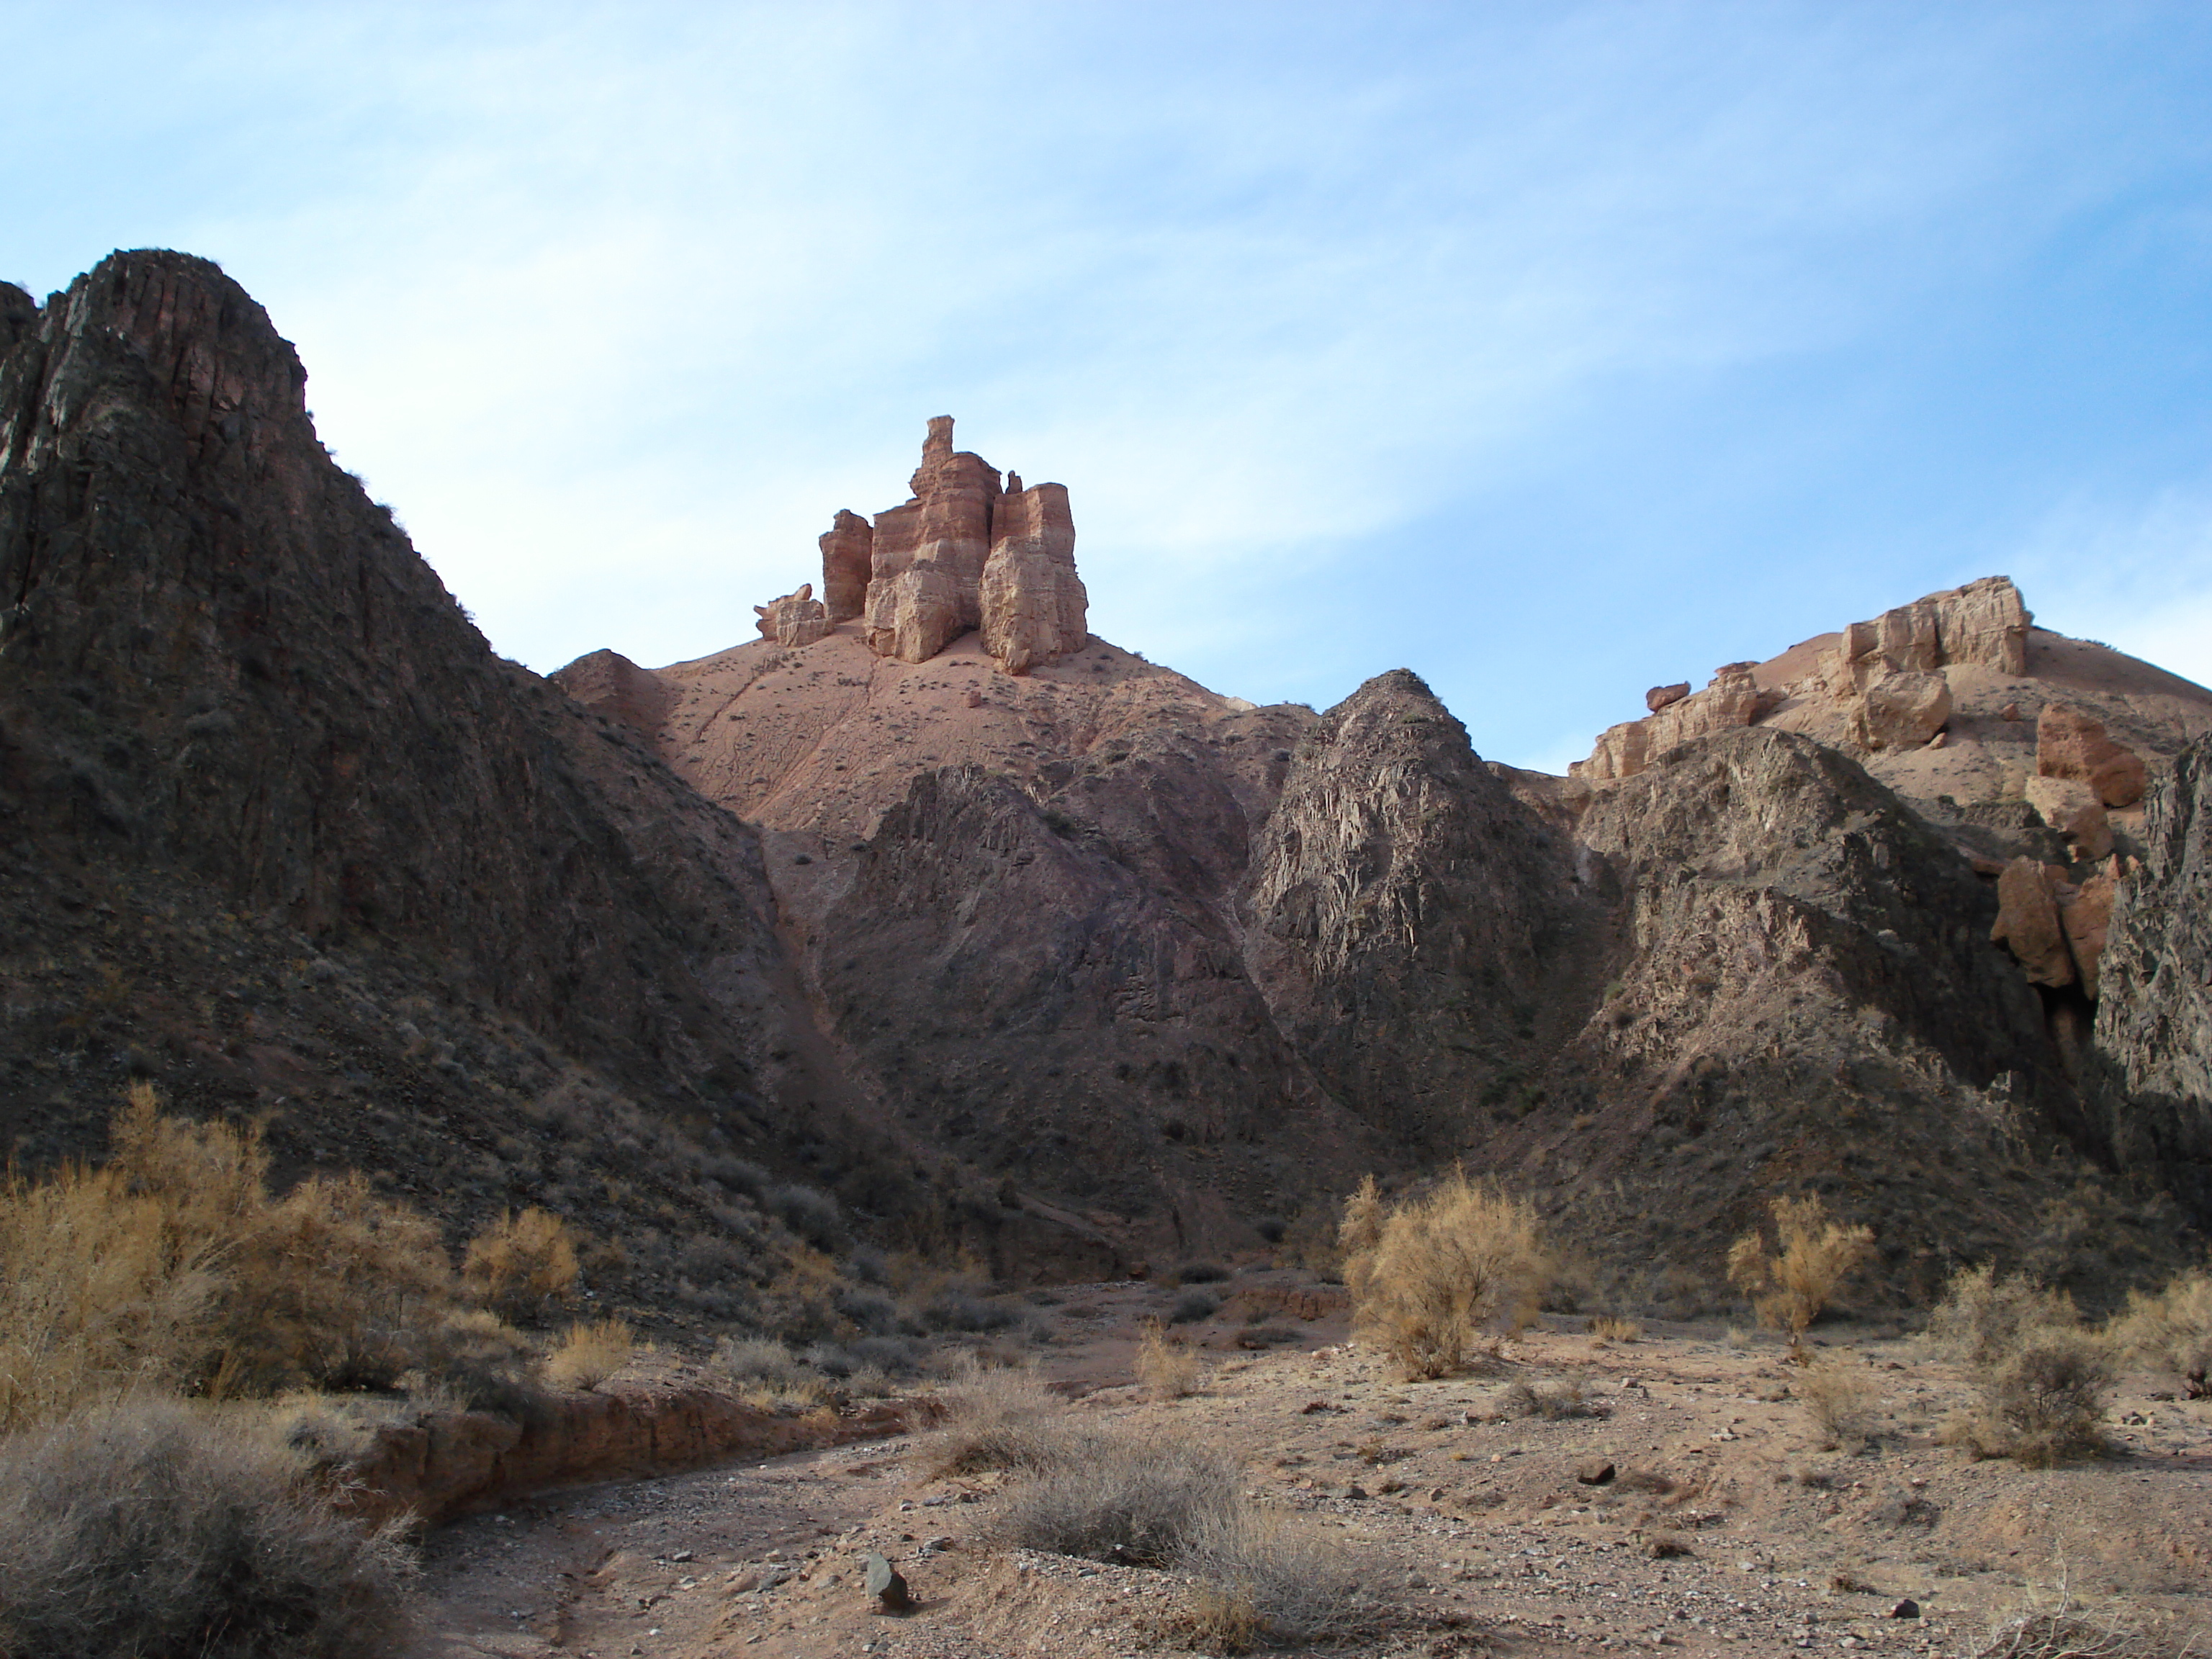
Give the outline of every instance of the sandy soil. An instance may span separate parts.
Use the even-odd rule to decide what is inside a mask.
[[[1884,1439],[1863,1455],[1824,1449],[1798,1395],[1805,1376],[1771,1340],[1695,1327],[1653,1327],[1635,1341],[1604,1341],[1558,1316],[1506,1346],[1501,1364],[1480,1375],[1408,1385],[1369,1348],[1346,1341],[1340,1292],[1285,1271],[1251,1271],[1210,1291],[1230,1293],[1215,1318],[1177,1328],[1207,1362],[1205,1385],[1188,1399],[1153,1402],[1128,1381],[1138,1320],[1164,1311],[1177,1293],[1137,1283],[1066,1287],[1041,1316],[1036,1356],[1085,1419],[1189,1436],[1239,1454],[1255,1493],[1343,1540],[1374,1600],[1372,1630],[1339,1651],[1381,1654],[1548,1654],[1660,1645],[1713,1655],[1837,1648],[1950,1653],[1965,1650],[1993,1615],[2040,1588],[2212,1623],[2212,1407],[2164,1398],[2158,1377],[2130,1377],[2113,1407],[2112,1457],[2045,1473],[1969,1459],[1937,1443],[1936,1430],[1967,1400],[1960,1378],[1912,1339],[1843,1327],[1822,1333],[1823,1357],[1864,1365],[1881,1391]],[[644,1482],[562,1492],[447,1528],[427,1547],[431,1655],[709,1656],[1097,1656],[1180,1652],[1172,1628],[1188,1588],[1173,1575],[1004,1549],[990,1538],[999,1477],[938,1479],[906,1438]],[[1577,1383],[1593,1415],[1547,1419],[1498,1416],[1513,1382]],[[877,1612],[860,1579],[868,1549],[896,1563],[919,1602],[903,1617]],[[1906,1597],[1920,1616],[1891,1616]]]

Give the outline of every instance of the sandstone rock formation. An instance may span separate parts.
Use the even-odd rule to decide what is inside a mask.
[[[2111,915],[2117,896],[2118,881],[2111,874],[2097,874],[2075,885],[2068,883],[2055,890],[2068,945],[2084,994],[2092,1002],[2100,999],[2101,957],[2107,945]]]
[[[2106,808],[2088,785],[2075,779],[2038,775],[2025,781],[2025,798],[2046,824],[2068,837],[2079,858],[2092,860],[2106,858],[2113,851],[2112,831]]]
[[[1000,475],[978,455],[954,450],[952,417],[938,416],[929,422],[921,463],[910,480],[911,498],[868,520],[844,509],[818,541],[823,561],[823,627],[817,632],[810,617],[787,629],[769,614],[789,599],[763,608],[762,633],[787,645],[807,645],[856,617],[871,652],[912,665],[929,661],[963,632],[981,629],[988,653],[1005,672],[1017,675],[1082,649],[1087,639],[1087,597],[1073,562],[1074,529],[1064,485],[1048,483],[1024,489],[1018,474]]]
[[[1590,759],[1571,766],[1571,775],[1594,781],[1618,780],[1639,774],[1650,761],[1678,744],[1716,732],[1753,724],[1772,706],[1773,699],[1758,686],[1750,663],[1735,663],[1720,667],[1705,690],[1666,703],[1649,718],[1613,726],[1600,736]]]
[[[867,519],[842,508],[836,514],[831,529],[818,538],[823,575],[823,601],[830,626],[833,627],[864,614],[866,590],[872,574],[873,530]]]
[[[1823,670],[1832,689],[1842,698],[1863,694],[1873,682],[1890,672],[1929,672],[1950,664],[1978,664],[2014,677],[2026,672],[2026,642],[2032,619],[2008,577],[1982,578],[1962,587],[1936,593],[1886,612],[1871,622],[1849,623]]]
[[[1690,682],[1682,682],[1671,684],[1650,688],[1644,696],[1648,711],[1656,713],[1686,697],[1692,690]]]
[[[825,606],[812,598],[812,584],[803,584],[794,592],[775,600],[766,606],[756,606],[760,635],[782,647],[804,647],[827,635],[830,625]]]
[[[1047,483],[1001,496],[994,507],[993,546],[981,580],[981,628],[985,648],[1007,673],[1019,675],[1039,665],[1081,650],[1087,640],[1087,598],[1073,561],[1074,529],[1064,486]]]
[[[2060,913],[2057,895],[2063,883],[2063,870],[2020,857],[2008,864],[1997,881],[1999,914],[1989,934],[1992,941],[2007,945],[2032,983],[2054,988],[2074,984],[2078,975]]]
[[[2037,771],[2042,777],[2075,779],[2087,785],[2104,805],[2110,807],[2130,807],[2142,799],[2148,780],[2146,765],[2136,752],[2110,739],[2104,724],[2065,704],[2053,703],[2043,708],[2037,722]]]

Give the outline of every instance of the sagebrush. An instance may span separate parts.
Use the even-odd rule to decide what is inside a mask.
[[[2199,1267],[2182,1273],[2155,1294],[2131,1292],[2127,1310],[2115,1326],[2113,1337],[2121,1346],[2145,1362],[2173,1373],[2179,1378],[2185,1399],[2212,1399],[2212,1274]]]
[[[49,1659],[114,1659],[115,1656],[191,1655],[192,1659],[376,1659],[406,1650],[409,1622],[404,1595],[413,1569],[393,1527],[368,1532],[337,1516],[308,1486],[301,1461],[244,1417],[148,1396],[90,1408],[0,1443],[0,1651]]]
[[[573,1324],[547,1356],[544,1369],[548,1379],[559,1386],[588,1391],[617,1374],[629,1361],[635,1346],[634,1329],[626,1322],[612,1316],[598,1321]]]
[[[1371,1176],[1346,1201],[1340,1231],[1346,1283],[1351,1292],[1356,1328],[1389,1352],[1413,1378],[1436,1377],[1461,1370],[1486,1331],[1519,1328],[1533,1317],[1553,1267],[1530,1204],[1456,1171],[1427,1190],[1386,1206]]]

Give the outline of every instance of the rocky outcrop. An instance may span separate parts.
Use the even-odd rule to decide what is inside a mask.
[[[1761,721],[1799,691],[1814,692],[1855,744],[1870,751],[1906,751],[1927,746],[1944,732],[1954,712],[1954,693],[1942,671],[1949,665],[1972,664],[2012,676],[2025,673],[2030,617],[2008,577],[1990,577],[1916,600],[1869,622],[1849,623],[1809,665],[1813,672],[1789,684],[1761,683],[1755,664],[1737,664],[1721,669],[1706,691],[1681,696],[1677,687],[1655,687],[1646,694],[1649,718],[1613,726],[1600,736],[1589,759],[1570,767],[1571,773],[1595,782],[1610,782],[1637,775],[1655,758],[1681,741]]]
[[[981,582],[981,629],[985,649],[1009,674],[1022,675],[1034,666],[1081,650],[1087,639],[1087,596],[1076,570],[1073,555],[1075,532],[1064,486],[1046,483],[1000,497],[994,510],[993,545]]]
[[[2212,1212],[2212,738],[2200,738],[2182,754],[2147,796],[2142,867],[2117,890],[2100,968],[2095,1040],[2110,1071],[2101,1091],[2112,1146],[2124,1169],[2171,1188],[2202,1215]]]
[[[866,589],[872,574],[873,529],[868,520],[850,510],[840,509],[830,530],[818,538],[823,566],[823,599],[829,624],[833,627],[864,614]]]
[[[1080,650],[1087,640],[1087,597],[1073,563],[1074,529],[1064,486],[1049,483],[1024,489],[1018,475],[1001,476],[977,454],[954,450],[952,417],[938,416],[929,422],[921,464],[912,477],[908,501],[877,514],[872,525],[848,510],[840,510],[830,531],[820,537],[826,631],[857,617],[871,652],[910,664],[927,661],[963,633],[981,629],[989,653],[1006,672],[1017,674]],[[764,612],[762,632],[773,633]]]
[[[1690,694],[1692,687],[1688,681],[1650,688],[1644,696],[1648,710],[1656,713],[1681,701]]]
[[[782,647],[798,648],[811,645],[828,634],[830,624],[825,606],[813,598],[812,583],[803,584],[793,593],[754,608],[758,617],[757,627],[762,636]]]
[[[2075,780],[2086,785],[2105,806],[2131,807],[2142,799],[2148,782],[2147,765],[2136,753],[2109,738],[2103,723],[2063,703],[2051,703],[2043,708],[2037,722],[2037,772],[2042,777]]]
[[[1872,622],[1849,623],[1822,670],[1833,692],[1842,699],[1862,696],[1873,683],[1893,672],[1929,673],[1950,664],[1977,664],[2014,677],[2027,672],[2027,638],[2033,620],[2008,577],[1982,578],[1960,588],[1936,593],[1883,613]]]
[[[1240,907],[1248,919],[1247,959],[1279,1025],[1335,1098],[1401,1143],[1439,1152],[1465,1142],[1471,1106],[1521,1102],[1520,1086],[1577,1028],[1595,996],[1604,941],[1603,905],[1577,877],[1572,849],[1475,756],[1464,729],[1416,675],[1401,670],[1375,678],[1322,718],[1296,750],[1279,799],[1254,848],[1252,872]]]
[[[1571,765],[1570,775],[1593,781],[1613,781],[1638,775],[1653,759],[1677,744],[1700,737],[1753,724],[1774,704],[1775,699],[1757,684],[1751,663],[1723,665],[1704,690],[1666,703],[1647,719],[1616,726],[1601,735],[1589,760]]]

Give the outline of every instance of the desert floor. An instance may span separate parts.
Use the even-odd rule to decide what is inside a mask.
[[[1948,1654],[1970,1651],[1995,1618],[2039,1595],[2212,1628],[2212,1404],[2171,1399],[2172,1379],[2131,1374],[2112,1405],[2111,1456],[2048,1471],[1974,1460],[1939,1443],[1938,1429],[1970,1400],[1960,1375],[1915,1338],[1886,1328],[1817,1328],[1818,1358],[1861,1366],[1878,1395],[1879,1443],[1862,1453],[1824,1448],[1800,1395],[1807,1376],[1771,1335],[1653,1324],[1632,1341],[1593,1337],[1582,1320],[1550,1315],[1474,1375],[1407,1384],[1373,1349],[1348,1340],[1341,1293],[1288,1270],[1253,1270],[1208,1289],[1225,1296],[1217,1316],[1171,1328],[1205,1363],[1197,1393],[1155,1401],[1131,1381],[1138,1327],[1178,1293],[1138,1282],[1075,1285],[1038,1295],[1030,1355],[1084,1419],[1190,1437],[1241,1455],[1253,1493],[1337,1540],[1358,1559],[1369,1627],[1328,1652],[1536,1655],[1655,1646],[1733,1655],[1838,1648]],[[1069,1659],[1182,1652],[1174,1626],[1190,1587],[1176,1575],[1007,1549],[991,1540],[1000,1477],[933,1478],[918,1439],[908,1437],[545,1495],[443,1528],[425,1547],[428,1655],[868,1656],[872,1659],[1043,1655]],[[879,1550],[905,1574],[918,1605],[901,1617],[879,1613],[862,1584],[861,1554]],[[1581,1394],[1589,1416],[1500,1416],[1516,1382]]]

